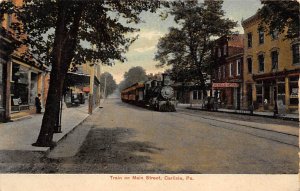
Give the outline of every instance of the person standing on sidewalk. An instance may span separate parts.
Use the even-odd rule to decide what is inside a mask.
[[[41,114],[41,108],[42,110],[41,106],[41,103],[40,98],[41,94],[38,94],[38,98],[37,96],[35,99],[36,113],[39,114]]]

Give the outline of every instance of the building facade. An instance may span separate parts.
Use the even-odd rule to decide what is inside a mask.
[[[216,44],[214,53],[215,63],[215,67],[213,71],[214,76],[213,81],[212,87],[213,91],[213,96],[217,98],[219,102],[219,106],[223,108],[234,109],[240,109],[242,101],[243,74],[243,34],[236,35],[224,36],[216,40]]]
[[[260,27],[261,20],[258,13],[243,21],[242,24],[245,33],[244,44],[244,69],[243,73],[244,77],[244,89],[243,87],[244,103],[243,105],[246,109],[249,105],[253,105],[255,109],[266,111],[275,111],[275,105],[280,106],[280,108],[284,108],[285,112],[298,112],[298,84],[300,71],[299,50],[299,39],[289,40],[291,39],[284,39],[286,34],[280,34],[276,31],[272,31],[270,36],[267,31]]]
[[[16,48],[19,42],[14,36],[14,32],[10,25],[14,22],[17,22],[16,18],[12,15],[5,14],[4,19],[0,27],[1,36],[0,38],[1,42],[0,51],[0,106],[0,121],[8,121],[15,116],[26,115],[35,112],[35,98],[41,93],[41,101],[44,106],[45,102],[45,98],[47,94],[47,88],[49,81],[49,73],[46,66],[35,58],[28,50],[27,46],[22,45]],[[23,1],[21,0],[14,0],[12,1],[16,6],[21,6]],[[25,36],[24,34],[21,38]]]

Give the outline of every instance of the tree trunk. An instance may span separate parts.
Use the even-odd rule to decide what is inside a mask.
[[[67,6],[69,6],[68,2],[64,1],[60,1],[60,6],[56,26],[54,46],[52,54],[52,68],[50,76],[50,82],[48,94],[46,103],[45,112],[43,118],[40,132],[37,141],[32,146],[51,147],[55,145],[53,141],[53,135],[55,131],[55,127],[57,123],[57,114],[59,113],[60,105],[60,99],[62,95],[64,81],[75,52],[77,38],[81,16],[83,10],[83,6],[78,6],[78,10],[73,10],[77,13],[73,19],[73,23],[68,32],[66,20],[72,19],[70,17],[68,19],[65,13]]]

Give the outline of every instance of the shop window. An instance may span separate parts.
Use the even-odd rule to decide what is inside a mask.
[[[251,75],[252,71],[252,58],[247,58],[248,74],[249,72]]]
[[[276,51],[272,51],[271,54],[272,66],[272,70],[277,70],[278,68],[278,52]]]
[[[38,74],[31,72],[31,80],[29,92],[30,96],[29,97],[29,103],[32,105],[36,104],[35,103],[35,98],[38,94],[37,84],[38,80]],[[96,90],[93,91],[96,92]]]
[[[201,98],[201,91],[195,90],[193,92],[193,100],[200,100]]]
[[[277,83],[278,89],[278,93],[277,98],[278,100],[282,100],[283,104],[285,104],[285,79],[283,78],[284,79],[279,79]]]
[[[251,48],[252,46],[252,33],[248,33],[247,36],[248,44],[248,48]]]
[[[290,97],[290,105],[298,105],[298,87],[299,89],[298,84],[299,76],[294,76],[296,77],[290,77],[289,87],[290,93],[289,91]]]
[[[300,52],[299,48],[299,44],[295,44],[293,45],[292,46],[293,60],[293,64],[299,64],[300,62],[300,56],[299,53],[300,55],[299,50]]]
[[[262,81],[257,81],[256,86],[256,93],[257,103],[259,104],[263,104],[263,86]]]
[[[264,72],[264,56],[265,55],[261,54],[258,56],[259,68],[259,72]]]
[[[21,100],[19,102],[20,105],[26,105],[28,104],[29,88],[28,86],[29,84],[28,78],[29,74],[29,69],[20,65],[16,64],[13,64],[12,74],[13,86],[12,92],[13,96],[13,99],[17,100]]]
[[[4,106],[3,103],[3,95],[4,89],[3,74],[3,64],[0,63],[0,108]]]
[[[263,44],[264,42],[264,32],[263,28],[261,28],[258,30],[259,38],[259,44]]]

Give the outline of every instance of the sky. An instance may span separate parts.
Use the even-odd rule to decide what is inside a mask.
[[[123,80],[123,74],[127,71],[132,67],[137,66],[141,66],[145,69],[147,74],[151,73],[155,73],[162,72],[168,68],[156,68],[155,65],[159,63],[154,60],[154,55],[157,50],[156,46],[159,40],[159,38],[163,36],[168,33],[168,28],[175,25],[175,24],[171,16],[165,20],[161,20],[157,13],[145,12],[141,14],[141,17],[144,22],[135,26],[138,28],[140,28],[139,37],[131,46],[129,50],[126,54],[127,61],[123,63],[118,62],[113,66],[102,66],[102,72],[108,72],[112,74],[117,83]],[[238,22],[239,26],[233,30],[238,31],[242,34],[244,33],[241,24],[241,20],[249,17],[255,14],[257,10],[262,6],[259,0],[224,0],[223,9],[226,13],[226,17]]]

